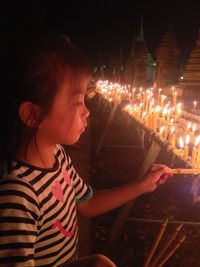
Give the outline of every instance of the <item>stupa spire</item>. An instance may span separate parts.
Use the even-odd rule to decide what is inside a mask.
[[[179,69],[180,51],[175,34],[173,24],[170,24],[167,29],[161,40],[159,47],[157,48],[156,55],[157,60],[156,75],[156,86],[159,87],[165,88],[169,85],[173,85],[178,83],[179,73]]]
[[[136,38],[134,38],[134,39],[130,53],[126,63],[123,78],[124,82],[125,82],[137,87],[142,86],[146,86],[148,81],[155,79],[148,76],[155,76],[152,74],[152,75],[148,73],[154,73],[151,71],[149,72],[149,66],[152,62],[150,54],[148,48],[144,39],[143,24],[143,17],[141,16],[139,28],[139,30]]]
[[[195,97],[200,97],[200,31],[198,31],[198,35],[197,37],[196,44],[192,50],[185,67],[183,72],[182,79],[179,84],[179,85],[183,90],[183,96],[186,97],[192,98]]]
[[[144,41],[144,37],[143,24],[143,14],[140,19],[140,27],[137,38],[135,39],[142,40]]]

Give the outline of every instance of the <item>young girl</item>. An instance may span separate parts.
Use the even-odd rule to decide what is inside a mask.
[[[153,191],[171,175],[170,169],[164,165],[153,165],[145,176],[139,181],[134,181],[123,186],[99,192],[93,195],[91,187],[84,182],[76,172],[68,155],[60,144],[70,145],[76,143],[86,127],[89,113],[84,103],[84,99],[90,75],[88,64],[82,54],[71,42],[68,38],[62,35],[50,34],[35,35],[33,34],[14,39],[2,52],[0,67],[1,95],[0,116],[2,121],[0,147],[1,178],[0,183],[0,266],[79,266],[90,267],[94,266],[109,267],[116,265],[103,255],[95,255],[84,258],[78,258],[77,250],[78,238],[77,211],[86,216],[91,217],[107,212],[135,198],[144,193]]]

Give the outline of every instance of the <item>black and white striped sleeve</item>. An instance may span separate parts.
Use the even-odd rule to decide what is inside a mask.
[[[35,266],[34,259],[34,245],[36,240],[37,234],[37,230],[38,222],[40,214],[39,206],[37,197],[31,185],[21,179],[17,178],[4,178],[0,180],[0,266]]]

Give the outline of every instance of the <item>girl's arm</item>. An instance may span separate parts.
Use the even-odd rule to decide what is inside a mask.
[[[39,216],[39,206],[37,201],[37,197],[29,184],[18,178],[13,179],[7,178],[0,178],[0,266],[35,266],[34,255],[34,246],[37,236],[37,219]]]
[[[163,184],[167,179],[168,177],[172,176],[171,170],[167,166],[159,164],[153,164],[147,173],[142,179],[135,181],[129,183],[121,186],[110,189],[104,190],[94,193],[94,195],[91,199],[81,203],[78,207],[78,210],[83,216],[90,217],[96,216],[102,214],[120,206],[132,200],[145,193],[154,191],[159,184]]]

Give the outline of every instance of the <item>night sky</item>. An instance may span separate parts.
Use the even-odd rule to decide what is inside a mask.
[[[177,39],[182,52],[182,59],[184,62],[194,45],[198,35],[198,30],[200,26],[200,4],[193,0],[189,1],[154,1],[134,0],[130,1],[124,0],[118,1],[82,1],[80,4],[77,0],[69,1],[25,1],[13,1],[5,7],[0,7],[0,23],[1,37],[3,38],[7,35],[13,32],[28,31],[41,31],[58,32],[67,34],[87,56],[93,65],[102,62],[107,62],[118,57],[121,49],[124,57],[128,55],[131,46],[135,35],[137,35],[140,25],[140,19],[143,15],[144,34],[144,38],[151,53],[155,60],[155,53],[158,45],[169,24],[173,23],[175,28]]]

